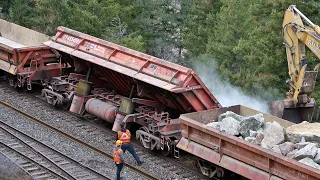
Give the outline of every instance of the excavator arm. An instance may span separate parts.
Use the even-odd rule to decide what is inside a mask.
[[[295,123],[299,123],[303,121],[311,121],[313,115],[315,104],[315,100],[311,98],[311,94],[314,90],[319,64],[311,71],[307,71],[307,60],[305,52],[305,45],[320,59],[320,27],[314,24],[292,4],[286,11],[284,17],[282,34],[286,51],[288,66],[288,71],[290,78],[287,82],[289,85],[289,90],[286,95],[286,99],[282,101],[278,101],[272,102],[270,109],[272,114]],[[306,26],[303,22],[307,24]]]

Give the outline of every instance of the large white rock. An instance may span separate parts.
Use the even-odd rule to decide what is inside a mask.
[[[309,142],[320,143],[320,123],[311,123],[304,121],[303,123],[297,124],[291,126],[286,129],[287,139],[292,142],[295,143],[299,143],[303,136],[305,139],[305,140]]]
[[[245,140],[253,144],[260,145],[261,145],[261,141],[263,140],[264,136],[262,132],[256,132],[256,133],[255,137],[249,136],[250,137],[245,137]],[[254,132],[256,131],[252,131],[250,132]]]
[[[303,148],[307,145],[311,143],[309,142],[299,142],[301,143],[296,143],[295,146],[295,148],[299,150]]]
[[[307,157],[298,161],[307,165],[317,169],[320,170],[320,165],[319,165],[310,158]]]
[[[315,158],[313,157],[315,157],[317,153],[318,145],[314,143],[311,143],[307,145],[301,149],[296,152],[293,158],[293,159],[300,160],[307,157],[313,159]]]
[[[295,154],[298,150],[299,149],[294,149],[293,151],[289,152],[286,156],[290,158],[293,158]]]
[[[218,121],[222,121],[224,118],[231,117],[239,121],[239,122],[243,120],[244,117],[235,113],[231,111],[228,111],[224,113],[219,115],[218,120]]]
[[[240,122],[232,117],[226,117],[228,118],[224,118],[220,123],[220,131],[223,132],[224,132],[230,135],[234,135],[235,136],[239,134],[239,132]]]
[[[279,145],[274,145],[271,149],[272,151],[282,155],[281,151],[279,147]]]
[[[314,159],[315,162],[319,164],[320,164],[320,148],[317,149],[317,154]]]
[[[205,126],[208,126],[214,128],[219,129],[220,125],[220,122],[213,122],[209,123]]]
[[[273,121],[275,122],[270,123],[270,122],[265,123],[265,128],[263,132],[264,136],[263,141],[262,139],[261,145],[263,148],[270,149],[275,145],[277,145],[283,142],[284,142],[285,139],[284,134],[284,130],[282,126],[277,122]]]
[[[250,135],[250,130],[257,131],[262,126],[264,122],[264,118],[262,113],[260,113],[253,116],[247,117],[246,117],[240,122],[240,126],[239,131],[240,134],[245,137],[249,137]]]
[[[290,152],[294,150],[295,148],[294,144],[291,142],[286,142],[281,144],[280,143],[279,147],[281,151],[281,153],[285,156]]]

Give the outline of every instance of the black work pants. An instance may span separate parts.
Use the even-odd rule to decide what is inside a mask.
[[[123,143],[121,147],[121,148],[125,154],[126,150],[128,150],[130,152],[137,162],[137,163],[141,163],[140,159],[136,153],[135,149],[134,148],[131,143]]]
[[[117,167],[117,171],[116,176],[117,176],[117,180],[120,180],[120,173],[123,167],[123,163],[118,163],[120,164],[115,163]]]

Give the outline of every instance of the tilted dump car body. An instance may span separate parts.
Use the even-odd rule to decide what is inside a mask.
[[[18,75],[23,76],[27,75],[32,80],[38,80],[56,76],[60,75],[59,54],[54,50],[49,47],[45,46],[36,46],[28,47],[18,43],[10,40],[0,36],[0,69],[1,69],[13,75]]]
[[[289,158],[245,141],[235,136],[229,135],[211,127],[205,125],[214,120],[217,121],[219,115],[228,111],[232,111],[243,116],[249,116],[257,114],[261,112],[249,108],[241,105],[215,109],[185,114],[181,115],[179,119],[181,124],[182,136],[181,140],[178,142],[177,147],[197,156],[203,159],[239,174],[250,179],[257,179],[261,180],[268,179],[306,179],[310,180],[316,179],[320,179],[320,171]],[[276,121],[285,128],[289,127],[293,123],[267,114],[264,114],[264,118],[265,122],[271,122]]]

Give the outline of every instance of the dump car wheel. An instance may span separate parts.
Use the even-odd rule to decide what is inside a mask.
[[[57,102],[54,106],[59,109],[68,110],[69,110],[70,107],[72,102],[73,94],[71,97],[68,93],[67,93],[60,94],[63,96],[63,98],[62,102],[58,103]]]
[[[140,142],[145,148],[150,149],[150,138],[142,134],[141,134],[139,138]],[[150,132],[147,127],[143,127],[145,126],[142,127],[138,129],[141,130],[149,134],[150,134]]]
[[[64,93],[61,95],[64,97],[63,102],[62,109],[66,110],[70,110],[69,109],[71,105],[73,96],[70,98],[69,95],[70,94]]]
[[[164,148],[165,149],[161,150],[161,154],[165,156],[169,156],[170,155],[172,151],[171,140],[170,139],[166,141],[164,147]]]

